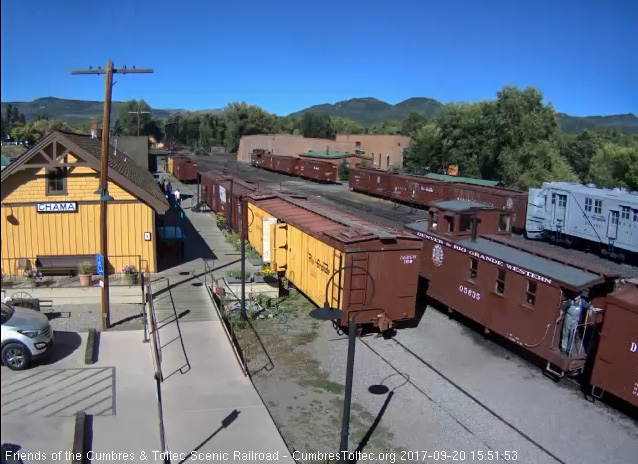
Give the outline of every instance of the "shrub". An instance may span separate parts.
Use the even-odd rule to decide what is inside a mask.
[[[81,275],[91,275],[93,272],[94,267],[94,263],[90,261],[82,261],[78,266],[78,274]]]
[[[344,181],[349,180],[349,165],[345,159],[344,158],[339,166],[338,171],[339,180],[340,180]]]
[[[136,268],[134,265],[130,264],[122,267],[121,271],[125,274],[136,274],[137,272]]]

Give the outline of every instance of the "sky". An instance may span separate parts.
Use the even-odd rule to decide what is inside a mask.
[[[71,76],[71,70],[105,65],[109,58],[119,67],[153,68],[153,75],[116,75],[113,100],[144,99],[155,108],[206,109],[223,107],[231,101],[245,101],[282,116],[315,104],[330,103],[357,97],[375,97],[393,104],[413,96],[431,97],[444,103],[492,99],[504,85],[536,86],[557,111],[579,116],[638,113],[638,0],[397,0],[393,1],[359,0],[307,2],[296,0],[255,1],[165,0],[1,0],[1,101],[26,101],[45,96],[92,100],[103,100],[103,76]]]

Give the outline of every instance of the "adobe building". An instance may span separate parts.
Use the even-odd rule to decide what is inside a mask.
[[[66,263],[94,258],[100,248],[100,196],[95,193],[100,188],[101,139],[53,130],[3,170],[1,176],[1,234],[2,270],[5,275],[19,275],[27,268],[38,267],[45,272],[46,263],[54,261],[51,257],[67,257]],[[107,202],[108,226],[108,257],[111,272],[119,272],[123,266],[133,264],[141,272],[157,272],[157,248],[158,244],[156,221],[160,223],[170,206],[152,174],[118,149],[110,147],[108,176],[108,192],[114,199]]]
[[[250,163],[251,157],[254,150],[263,150],[268,153],[276,155],[291,156],[298,157],[300,153],[305,153],[313,151],[346,153],[351,154],[355,154],[355,143],[341,142],[328,139],[310,138],[306,138],[300,135],[282,134],[276,134],[274,135],[251,135],[241,137],[237,155],[237,160],[241,162]]]
[[[372,167],[376,169],[388,170],[394,168],[398,169],[403,168],[404,150],[409,147],[411,140],[409,136],[381,134],[350,134],[348,135],[337,135],[336,141],[343,143],[354,143],[356,150],[364,152],[366,156],[370,156],[373,160]]]
[[[275,155],[298,157],[309,152],[318,153],[328,153],[352,155],[362,155],[371,160],[372,168],[385,170],[393,168],[401,168],[403,163],[403,152],[409,145],[411,140],[408,136],[377,134],[365,135],[361,134],[345,135],[337,135],[336,140],[312,138],[306,138],[300,135],[277,134],[275,135],[257,135],[243,136],[240,141],[237,157],[237,161],[249,163],[254,150],[263,150],[267,153],[271,153]],[[338,155],[332,155],[331,159]]]

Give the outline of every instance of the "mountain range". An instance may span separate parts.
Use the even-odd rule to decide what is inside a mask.
[[[443,104],[434,99],[422,97],[414,97],[393,105],[375,98],[355,98],[335,103],[315,105],[289,115],[298,116],[310,111],[327,113],[331,116],[349,118],[367,126],[387,120],[401,121],[411,112],[417,112],[430,116],[434,116]],[[13,104],[29,120],[35,119],[39,114],[46,113],[50,119],[62,119],[72,124],[85,121],[92,118],[102,119],[103,103],[99,101],[71,100],[52,97],[37,98],[31,102],[1,102],[1,109],[4,113],[6,105]],[[624,132],[638,134],[638,116],[632,113],[616,115],[579,117],[558,113],[559,122],[563,131],[569,133],[579,133],[586,129],[617,128]],[[215,109],[191,111],[180,109],[152,109],[153,117],[163,119],[173,114],[190,112],[203,113],[221,113],[222,109]],[[116,118],[120,106],[123,102],[113,101],[111,118]]]

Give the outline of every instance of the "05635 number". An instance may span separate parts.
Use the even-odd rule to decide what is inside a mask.
[[[481,299],[481,295],[480,293],[473,290],[462,285],[460,285],[459,288],[459,292],[460,292],[478,301],[482,300]]]

